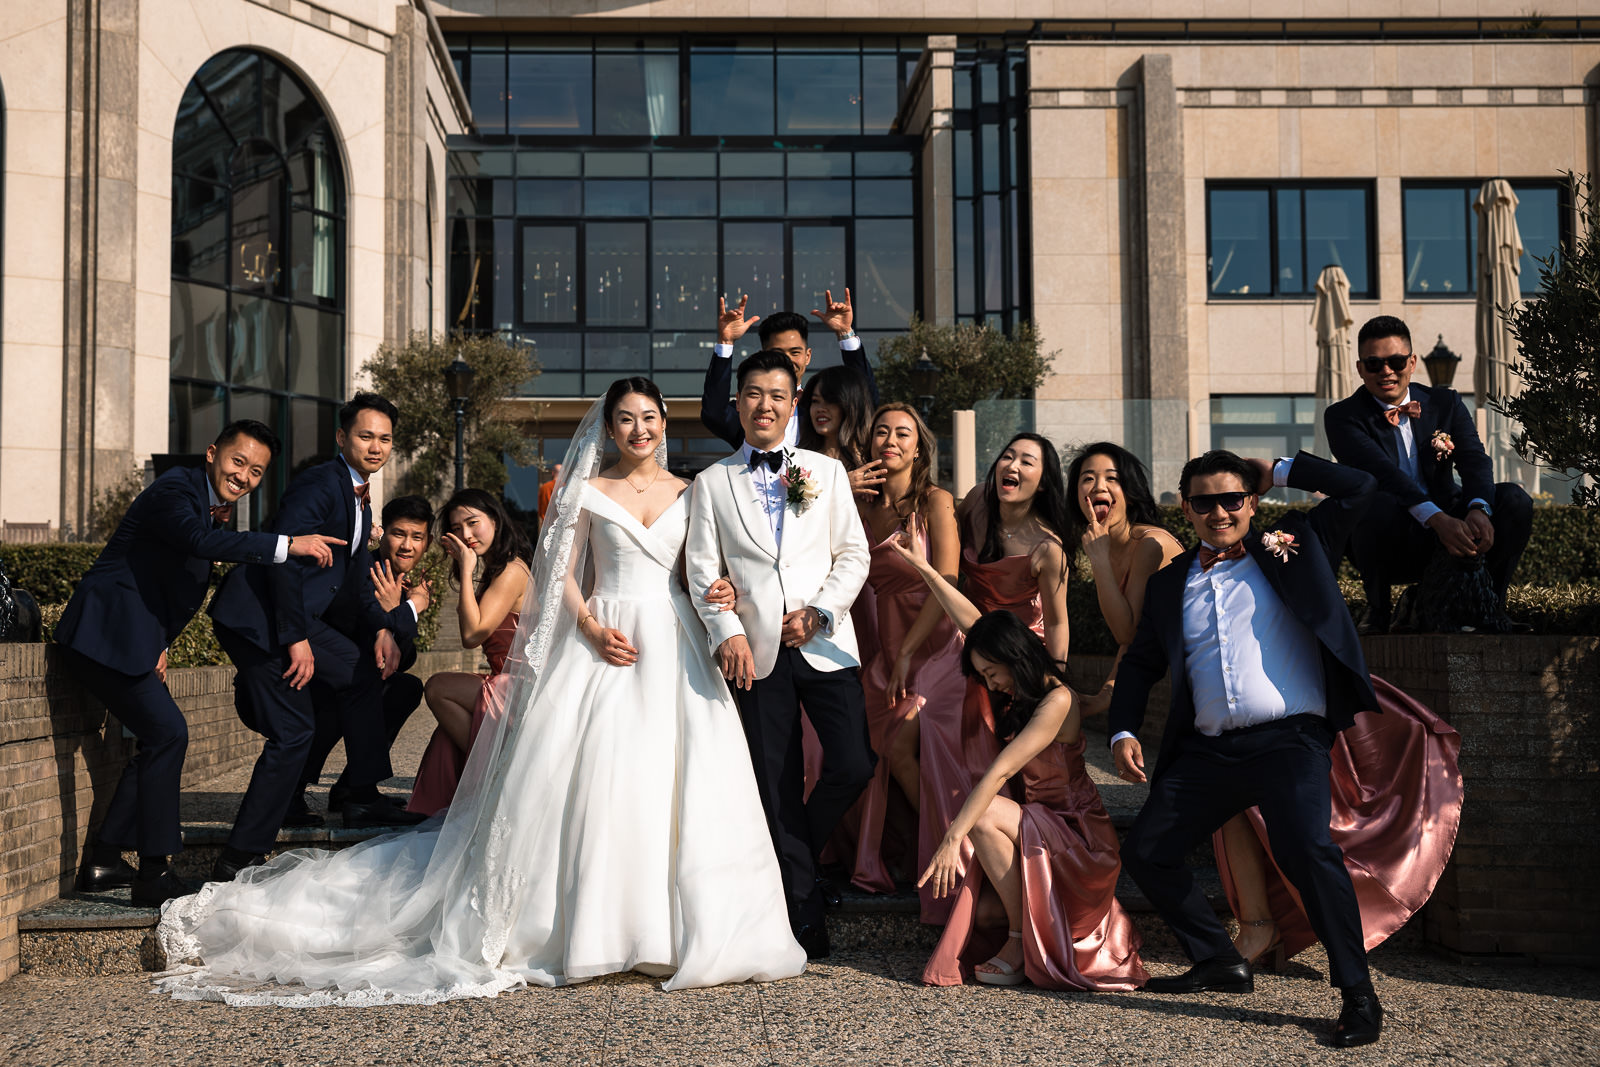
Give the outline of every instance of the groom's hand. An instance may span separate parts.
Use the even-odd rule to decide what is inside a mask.
[[[808,606],[788,613],[783,618],[782,623],[781,640],[786,647],[799,648],[811,639],[821,628],[820,612]]]
[[[755,679],[753,655],[746,637],[740,634],[729,638],[719,646],[717,653],[720,668],[725,678],[737,688],[748,690],[752,688]]]

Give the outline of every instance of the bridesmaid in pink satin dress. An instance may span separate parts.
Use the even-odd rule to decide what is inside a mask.
[[[983,984],[1011,986],[1027,980],[1041,987],[1082,990],[1132,990],[1148,978],[1139,955],[1140,935],[1114,896],[1121,860],[1116,832],[1084,765],[1079,698],[1066,684],[1063,664],[1051,655],[1040,638],[1009,610],[983,614],[921,558],[897,540],[890,543],[919,573],[965,636],[963,672],[980,680],[996,706],[997,734],[1006,743],[963,802],[920,881],[940,897],[954,894],[954,905],[944,932],[922,975],[925,984],[954,985],[972,978]],[[1002,905],[1010,932],[1004,937],[980,930],[979,913],[987,884]],[[1020,801],[1004,795],[1007,780],[1021,782]]]
[[[478,489],[463,489],[454,494],[441,511],[441,546],[455,559],[454,576],[460,590],[457,607],[462,643],[466,648],[483,647],[492,671],[487,678],[474,673],[440,672],[428,678],[424,696],[439,723],[419,765],[408,810],[432,816],[450,806],[471,746],[486,715],[500,715],[509,679],[504,670],[530,577],[531,546],[498,497]],[[476,584],[471,579],[481,559],[484,568]]]
[[[862,619],[852,612],[863,649],[862,681],[872,745],[880,758],[874,775],[854,810],[856,846],[852,882],[871,892],[893,892],[896,883],[882,849],[892,779],[914,812],[921,809],[925,792],[938,807],[918,819],[916,871],[925,867],[960,803],[957,791],[939,786],[946,770],[935,760],[922,759],[919,723],[924,716],[959,724],[965,685],[960,666],[961,636],[928,590],[920,574],[891,547],[891,542],[908,532],[916,551],[947,579],[955,580],[960,545],[952,496],[932,481],[938,466],[937,442],[913,407],[892,402],[879,407],[872,424],[871,455],[886,474],[885,486],[873,499],[858,503],[872,548],[871,567],[862,599],[874,602],[875,610]],[[942,922],[949,907],[926,890],[922,894],[923,921]],[[959,794],[970,786],[962,773]]]

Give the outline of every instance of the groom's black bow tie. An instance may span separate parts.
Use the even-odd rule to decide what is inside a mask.
[[[765,464],[775,473],[780,472],[785,461],[785,457],[782,451],[762,451],[753,449],[748,462],[749,469],[753,470],[758,466]]]

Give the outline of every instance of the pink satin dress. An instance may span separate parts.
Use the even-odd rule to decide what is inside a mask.
[[[1025,974],[1034,985],[1044,988],[1078,990],[1132,990],[1140,987],[1148,977],[1138,952],[1142,942],[1138,931],[1114,896],[1120,868],[1119,838],[1082,761],[1087,737],[1082,735],[1072,745],[1053,743],[1025,765],[1021,774],[1020,863],[1025,909],[1022,928]],[[1007,935],[1003,930],[979,930],[974,918],[985,875],[981,865],[969,859],[942,936],[921,977],[926,984],[956,985],[972,979],[972,967],[993,957],[1004,945]]]
[[[856,830],[853,883],[871,892],[893,892],[896,885],[882,852],[891,781],[887,753],[911,717],[959,725],[965,688],[960,662],[962,643],[960,632],[941,610],[938,623],[912,657],[911,692],[891,707],[887,699],[887,684],[905,639],[931,595],[921,574],[898,555],[891,542],[901,534],[898,530],[872,547],[867,585],[875,609],[869,614],[870,633],[858,621],[858,639],[873,652],[861,672],[871,743],[880,758],[875,773],[855,808]],[[924,739],[919,754],[922,815],[917,830],[917,872],[925,869],[971,785],[965,763],[955,768],[931,755]],[[933,900],[930,886],[921,891],[922,918],[927,922],[943,922],[950,903]],[[927,559],[928,539],[920,517],[913,517],[911,527],[915,548]]]
[[[441,727],[436,728],[418,766],[413,792],[406,809],[432,816],[448,808],[459,784],[468,755],[456,746]],[[475,739],[486,717],[498,718],[503,714],[511,680],[505,669],[519,621],[519,613],[514,611],[506,616],[499,625],[485,640],[482,647],[492,672],[483,678],[473,712],[468,744]]]
[[[1358,712],[1353,726],[1341,732],[1330,749],[1331,837],[1341,849],[1359,901],[1366,950],[1372,950],[1400,928],[1429,898],[1451,854],[1458,830],[1464,783],[1457,764],[1461,738],[1455,730],[1425,706],[1378,677],[1372,677],[1382,713]],[[1288,955],[1294,955],[1318,941],[1295,891],[1273,861],[1264,824],[1257,809],[1246,812],[1267,855],[1266,877],[1269,908]],[[1218,868],[1231,906],[1238,914],[1239,900],[1221,831],[1212,837]]]

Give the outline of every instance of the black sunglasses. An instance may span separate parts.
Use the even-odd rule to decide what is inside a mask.
[[[1403,355],[1393,355],[1385,357],[1363,357],[1359,359],[1367,374],[1375,375],[1381,373],[1385,365],[1390,370],[1396,373],[1403,372],[1412,357],[1411,353]]]
[[[1207,515],[1220,504],[1228,513],[1238,512],[1242,507],[1248,494],[1244,492],[1228,492],[1211,494],[1197,494],[1188,498],[1188,503],[1191,510],[1200,515]]]

